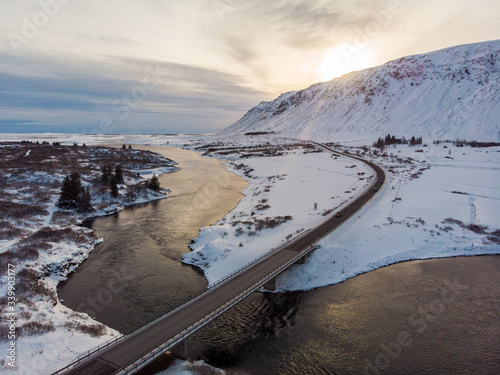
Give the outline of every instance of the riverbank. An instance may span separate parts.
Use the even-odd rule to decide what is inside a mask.
[[[0,365],[5,369],[16,368],[18,374],[49,373],[58,369],[84,351],[118,335],[117,331],[104,326],[88,315],[76,312],[64,306],[57,295],[58,283],[63,280],[83,262],[102,239],[96,237],[92,231],[79,225],[85,219],[119,212],[127,206],[165,198],[167,191],[155,192],[140,186],[142,176],[159,171],[168,172],[175,171],[174,162],[151,152],[115,149],[79,145],[65,146],[54,143],[0,143],[0,151],[3,162],[0,169],[2,205],[0,240],[0,260],[3,268],[0,289],[2,316],[0,349],[4,354],[13,346],[15,354],[10,359],[2,355]],[[90,188],[92,209],[87,213],[57,208],[61,183],[65,176],[78,170],[83,186]],[[101,183],[100,177],[102,165],[122,165],[124,182],[118,185],[118,196],[111,196],[108,185]]]

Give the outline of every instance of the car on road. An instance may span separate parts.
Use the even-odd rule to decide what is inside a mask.
[[[335,216],[336,217],[341,217],[342,215],[342,214],[340,211],[336,213]]]

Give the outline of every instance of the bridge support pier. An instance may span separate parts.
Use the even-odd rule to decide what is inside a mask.
[[[188,340],[186,339],[174,347],[170,350],[171,354],[175,357],[183,360],[187,360],[188,358]]]
[[[263,289],[270,291],[275,291],[276,289],[276,278],[272,278],[263,285]]]
[[[276,289],[276,278],[273,278],[268,281],[262,286],[263,289],[269,291],[275,291]],[[311,252],[309,252],[295,262],[295,264],[305,264],[305,263],[310,256],[311,254]]]
[[[309,258],[311,254],[311,252],[308,253],[298,260],[297,261],[295,264],[305,264],[305,263]]]

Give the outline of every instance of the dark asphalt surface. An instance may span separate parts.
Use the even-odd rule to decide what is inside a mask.
[[[159,319],[153,324],[124,338],[65,373],[75,375],[110,375],[156,348],[236,297],[251,286],[258,282],[302,251],[330,232],[355,213],[372,197],[385,181],[385,175],[382,169],[373,163],[364,160],[356,156],[341,154],[321,144],[316,144],[327,150],[340,155],[352,157],[369,165],[376,173],[376,182],[371,188],[343,209],[340,217],[333,216],[318,226],[272,255],[225,283],[212,289],[200,298],[184,305]]]

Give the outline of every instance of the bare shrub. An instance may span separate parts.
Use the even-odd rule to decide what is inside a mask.
[[[38,311],[38,307],[35,303],[35,302],[25,296],[21,295],[20,295],[16,297],[17,299],[17,303],[18,305],[23,304],[31,311]]]
[[[498,237],[500,237],[500,229],[497,229],[493,231],[490,233],[490,235]]]
[[[90,335],[94,337],[99,337],[105,334],[106,332],[106,327],[103,325],[98,323],[94,324],[89,324],[73,322],[67,322],[63,324],[63,327],[74,330],[78,330],[82,332]]]
[[[287,221],[292,220],[292,216],[288,215],[286,216],[277,216],[273,218],[267,217],[263,219],[256,219],[255,222],[255,228],[258,232],[259,231],[265,228],[274,228],[286,222]]]
[[[460,226],[461,227],[465,227],[465,224],[460,220],[456,219],[449,217],[451,218],[447,218],[442,221],[443,224],[455,224]]]
[[[2,253],[0,253],[0,266],[2,270],[6,270],[8,267],[9,262],[11,264],[15,263],[16,257],[16,255],[10,250],[9,250]]]
[[[487,226],[474,224],[470,224],[466,226],[466,229],[478,234],[486,234],[486,232]]]
[[[82,231],[78,231],[71,228],[58,229],[54,229],[49,227],[44,227],[39,230],[30,236],[30,239],[37,240],[41,240],[51,242],[60,242],[66,240],[70,240],[76,242],[84,242],[89,241],[91,237],[86,233]]]
[[[30,243],[32,244],[25,244],[16,246],[12,251],[15,256],[18,260],[34,260],[38,258],[39,256],[39,252],[37,248],[34,244]]]
[[[487,239],[491,242],[496,244],[500,244],[500,236],[488,236]]]
[[[60,210],[53,212],[51,224],[62,225],[67,225],[76,224],[77,222],[73,212],[69,211],[61,210]]]
[[[37,206],[21,203],[11,201],[1,200],[0,205],[3,208],[0,212],[0,219],[29,219],[35,216],[48,215],[48,211],[41,206]]]
[[[322,213],[322,216],[326,216],[330,214],[335,210],[333,209],[329,209],[325,211]]]
[[[264,210],[271,208],[272,207],[268,204],[257,204],[259,205],[255,206],[256,209],[261,211]]]
[[[19,313],[19,318],[25,320],[29,320],[31,318],[32,314],[30,312],[24,311]]]
[[[27,233],[27,231],[18,227],[14,226],[11,222],[5,221],[0,221],[0,240],[11,240],[17,238],[19,238]]]
[[[8,341],[9,327],[10,326],[6,323],[1,323],[0,326],[0,342],[4,341]]]
[[[32,321],[25,323],[18,327],[18,331],[20,336],[29,336],[40,335],[48,332],[55,331],[55,325],[51,322],[47,323],[43,323],[36,321]]]
[[[24,294],[26,296],[32,296],[36,295],[49,297],[47,298],[54,303],[58,302],[57,301],[57,297],[55,292],[46,286],[44,282],[40,278],[38,273],[34,270],[30,268],[25,268],[17,273],[18,280],[17,281],[17,287],[20,292],[20,294]]]

